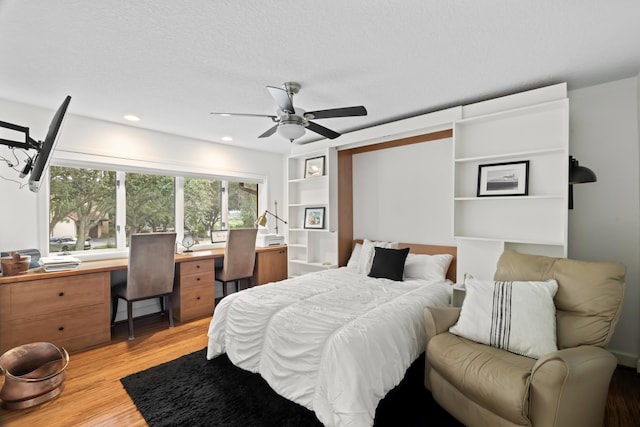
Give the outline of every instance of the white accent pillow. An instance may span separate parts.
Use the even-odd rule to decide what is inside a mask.
[[[358,273],[365,275],[368,275],[371,269],[375,252],[374,247],[390,248],[394,249],[398,249],[398,242],[372,241],[365,239],[363,241],[358,267]]]
[[[544,282],[526,281],[505,282],[475,279],[466,275],[465,280],[466,295],[462,304],[459,320],[448,330],[453,334],[484,344],[536,359],[548,353],[557,351],[556,330],[556,310],[553,300],[558,288],[557,282],[553,279]]]
[[[449,254],[438,254],[434,255],[420,254],[415,254],[409,253],[405,262],[404,279],[416,279],[437,280],[441,280],[445,279],[449,266],[453,258],[453,256]]]
[[[362,243],[356,243],[356,244],[353,249],[347,264],[346,267],[353,269],[358,270],[358,266],[361,254],[362,247]]]

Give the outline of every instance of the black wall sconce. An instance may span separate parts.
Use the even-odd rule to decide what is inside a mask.
[[[578,161],[571,156],[569,156],[569,204],[568,208],[573,210],[573,184],[587,183],[592,182],[596,182],[597,178],[594,172],[590,169],[584,166],[580,166]]]

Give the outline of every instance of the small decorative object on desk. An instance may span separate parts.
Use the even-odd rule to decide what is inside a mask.
[[[14,252],[8,257],[1,257],[1,264],[2,272],[3,276],[12,276],[22,274],[24,274],[28,271],[31,260],[31,256],[27,255],[22,255],[18,252]]]
[[[39,263],[43,268],[45,272],[61,271],[75,269],[81,264],[81,260],[73,256],[62,255],[60,256],[48,257],[44,257],[40,259]]]

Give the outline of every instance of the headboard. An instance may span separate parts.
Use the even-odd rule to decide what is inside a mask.
[[[403,243],[399,243],[399,248],[410,248],[410,253],[431,255],[440,254],[451,254],[453,258],[449,267],[446,277],[454,283],[456,283],[457,259],[457,247],[453,246],[430,245],[424,244]],[[352,249],[356,243],[363,243],[363,239],[355,239],[352,244]]]

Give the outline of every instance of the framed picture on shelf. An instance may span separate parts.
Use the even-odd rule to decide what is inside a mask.
[[[325,156],[318,156],[320,157],[309,158],[305,160],[305,169],[304,178],[308,178],[320,176],[324,175],[325,163]]]
[[[325,207],[314,207],[312,208],[305,208],[304,227],[306,229],[324,229],[324,221]]]
[[[504,196],[524,196],[528,195],[528,182],[529,160],[519,161],[479,165],[478,170],[477,197]]]

